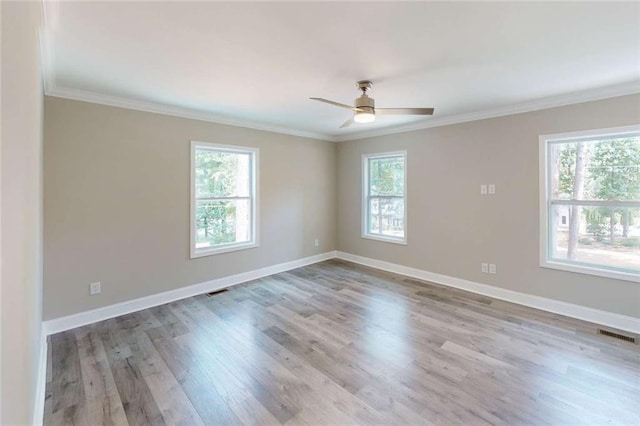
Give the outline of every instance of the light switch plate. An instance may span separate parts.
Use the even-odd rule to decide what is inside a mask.
[[[488,194],[492,195],[496,193],[496,188],[495,184],[489,184],[488,187]]]
[[[497,273],[497,269],[495,264],[489,264],[489,273],[491,274],[495,274]]]
[[[483,273],[487,273],[489,272],[489,268],[487,263],[481,263],[481,270]]]
[[[483,184],[482,183],[480,191],[481,195],[487,195],[488,192],[487,185]]]

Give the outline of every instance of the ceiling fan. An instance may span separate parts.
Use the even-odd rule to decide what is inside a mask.
[[[369,123],[374,121],[376,115],[432,115],[434,112],[434,108],[375,108],[375,104],[374,99],[369,97],[367,93],[371,88],[373,83],[368,80],[363,80],[356,83],[358,89],[362,91],[362,95],[354,100],[354,107],[326,99],[313,97],[309,99],[326,103],[353,111],[354,115],[339,127],[342,128],[347,127],[354,123]]]

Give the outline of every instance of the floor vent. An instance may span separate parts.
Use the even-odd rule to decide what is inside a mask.
[[[599,334],[605,335],[611,337],[633,343],[637,343],[636,338],[630,336],[624,335],[606,330],[602,329],[598,329]]]
[[[206,293],[207,296],[210,297],[214,296],[214,295],[228,291],[228,288],[223,288],[225,289],[222,289]]]

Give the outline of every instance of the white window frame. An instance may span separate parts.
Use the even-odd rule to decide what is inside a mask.
[[[362,238],[404,245],[407,245],[408,224],[407,219],[407,151],[395,151],[382,153],[366,154],[362,154],[362,213],[361,217],[362,227]],[[404,235],[402,238],[379,234],[369,232],[369,199],[373,196],[370,196],[369,173],[369,160],[374,159],[379,159],[402,156],[404,160],[404,191],[403,195],[404,205]]]
[[[640,274],[611,268],[586,265],[570,260],[564,260],[550,259],[550,251],[553,238],[549,224],[549,213],[554,203],[549,197],[551,193],[551,180],[549,176],[550,171],[548,165],[548,148],[550,144],[577,141],[586,141],[590,139],[600,139],[608,137],[617,137],[634,134],[640,132],[640,125],[627,126],[545,135],[539,136],[539,174],[540,198],[539,202],[540,212],[539,218],[540,238],[540,263],[541,267],[604,277],[636,282],[640,282]],[[640,207],[640,203],[631,201],[627,202],[623,201],[614,202],[608,201],[586,201],[564,200],[556,204],[569,205],[573,204],[598,206],[603,205],[617,205],[623,207]]]
[[[259,247],[259,237],[258,204],[259,149],[257,148],[195,141],[191,141],[190,168],[190,259],[253,248]],[[250,175],[250,193],[249,197],[238,197],[243,199],[248,198],[252,201],[250,203],[251,213],[250,224],[251,228],[249,241],[245,242],[223,244],[213,247],[196,249],[196,209],[195,182],[195,157],[197,148],[203,148],[232,153],[247,154],[251,155]]]

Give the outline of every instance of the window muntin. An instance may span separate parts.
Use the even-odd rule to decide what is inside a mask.
[[[363,156],[363,179],[364,183],[363,194],[363,237],[398,243],[406,244],[406,152],[401,152],[388,153]]]
[[[192,142],[191,153],[191,205],[191,248],[190,253],[192,258],[248,248],[257,246],[256,195],[257,173],[256,173],[258,149],[196,142]]]
[[[585,132],[541,137],[541,174],[544,178],[541,202],[541,266],[635,281],[640,281],[640,126],[631,126],[625,128],[600,130]]]

